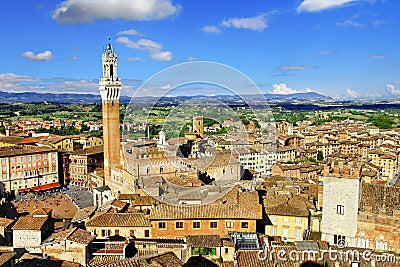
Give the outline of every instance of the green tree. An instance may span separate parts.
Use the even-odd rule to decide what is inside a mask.
[[[388,129],[392,128],[394,123],[394,119],[391,117],[387,115],[379,115],[375,117],[372,120],[373,125],[374,125],[382,129]]]
[[[318,151],[317,158],[318,161],[322,161],[324,159],[323,154],[321,151]]]

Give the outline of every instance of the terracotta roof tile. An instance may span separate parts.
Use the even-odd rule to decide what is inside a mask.
[[[153,254],[135,258],[127,258],[122,260],[101,264],[94,266],[103,267],[181,267],[185,264],[172,252],[164,252],[166,253]]]
[[[40,230],[44,225],[48,219],[48,217],[38,217],[26,216],[22,216],[24,217],[20,217],[16,223],[12,228],[14,230]]]
[[[45,153],[58,151],[56,149],[43,147],[25,147],[15,146],[13,147],[4,147],[0,148],[0,157],[16,156],[21,155],[33,154],[40,153]]]
[[[121,200],[117,199],[115,199],[111,204],[111,206],[119,209],[123,209],[129,204]]]
[[[306,202],[306,200],[300,197],[292,197],[288,198],[287,196],[277,196],[273,195],[271,196],[267,196],[264,201],[265,210],[268,215],[282,215],[302,217],[309,217],[309,211]]]
[[[79,228],[74,229],[72,232],[67,238],[67,240],[82,244],[86,244],[85,245],[90,243],[96,238],[90,234],[90,232],[83,230]]]
[[[5,228],[6,227],[7,227],[13,223],[15,221],[12,219],[4,218],[0,218],[0,226]]]
[[[143,214],[139,213],[104,213],[90,220],[86,225],[89,226],[95,226],[116,227],[144,227],[151,226],[150,222]]]
[[[150,215],[150,219],[156,220],[169,219],[195,219],[218,218],[224,218],[247,219],[261,219],[262,215],[261,211],[258,213],[254,213],[245,208],[244,208],[237,204],[225,204],[196,205],[174,206],[173,205],[161,204],[154,208]]]
[[[16,254],[15,252],[5,252],[0,254],[0,266],[2,266],[6,263],[10,261]]]
[[[95,206],[89,206],[91,207],[82,208],[84,209],[79,209],[75,214],[72,220],[72,222],[77,222],[90,218],[94,213],[97,207]]]
[[[39,208],[35,210],[31,213],[32,216],[41,215],[46,215],[46,216],[51,214],[52,210],[53,209],[49,208],[41,207],[43,208]]]
[[[190,247],[204,248],[221,247],[222,245],[221,239],[219,235],[197,235],[195,236],[186,236],[187,246]]]

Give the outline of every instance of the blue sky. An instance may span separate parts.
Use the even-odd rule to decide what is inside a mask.
[[[140,84],[159,71],[176,64],[197,60],[218,62],[236,68],[252,79],[263,92],[282,93],[316,91],[339,99],[380,98],[397,98],[400,94],[400,33],[400,22],[397,15],[400,5],[399,0],[295,0],[291,1],[271,0],[256,1],[232,0],[173,1],[169,0],[78,0],[56,1],[16,0],[3,2],[0,11],[0,20],[2,24],[2,63],[0,67],[0,91],[14,91],[98,93],[98,79],[101,74],[101,54],[109,36],[119,56],[119,76],[123,79],[123,95],[132,95]],[[203,92],[200,86],[195,93],[192,87],[186,91],[180,88],[179,94],[206,94],[211,91],[205,86]],[[158,88],[154,87],[147,94],[159,94]],[[212,94],[222,93],[217,89],[213,88]],[[168,87],[167,83],[159,86]]]

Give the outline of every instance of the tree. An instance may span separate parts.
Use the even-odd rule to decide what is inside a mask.
[[[393,127],[394,120],[392,117],[385,115],[379,115],[374,118],[373,118],[372,122],[373,124],[381,129],[389,129]]]
[[[321,151],[318,151],[317,158],[318,161],[322,161],[324,159],[323,154]]]

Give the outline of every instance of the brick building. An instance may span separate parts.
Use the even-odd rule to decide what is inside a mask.
[[[121,236],[121,237],[130,238],[136,237],[137,238],[151,238],[151,230],[152,232],[150,221],[141,213],[105,213],[94,217],[86,223],[86,228],[94,235],[98,235],[98,237]]]
[[[171,238],[169,239],[182,238],[188,235],[218,235],[223,236],[231,232],[257,232],[258,222],[263,219],[263,213],[262,206],[259,202],[259,197],[257,192],[248,192],[243,190],[238,186],[236,186],[221,198],[207,205],[182,205],[178,206],[165,204],[157,204],[150,212],[149,218],[152,226],[152,238]]]
[[[69,175],[70,183],[73,184],[88,187],[90,186],[90,173],[94,171],[94,170],[98,168],[102,168],[104,159],[103,154],[103,146],[97,146],[89,148],[78,150],[70,153],[69,160]]]

